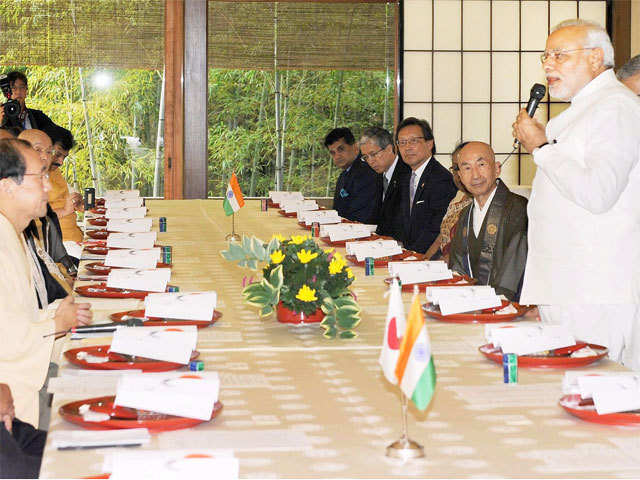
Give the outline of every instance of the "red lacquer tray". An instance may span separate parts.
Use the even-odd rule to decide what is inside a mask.
[[[144,308],[139,310],[134,310],[115,313],[110,315],[110,319],[115,322],[122,322],[124,317],[126,316],[138,318],[149,318],[143,322],[145,326],[179,326],[194,325],[198,328],[204,328],[213,325],[223,314],[215,309],[211,321],[184,320],[176,319],[164,319],[157,317],[146,317]]]
[[[140,357],[133,357],[113,352],[109,352],[110,345],[100,345],[71,349],[64,352],[65,358],[71,363],[82,368],[94,370],[141,370],[145,372],[160,372],[174,370],[185,366],[182,364],[151,359]],[[84,352],[95,357],[104,357],[108,358],[108,362],[98,363],[93,363],[77,357],[80,352]],[[199,357],[199,351],[193,351],[190,360],[193,361]]]
[[[285,210],[281,209],[277,211],[280,215],[291,218],[296,217],[297,217],[297,212],[291,212],[287,213]]]
[[[576,346],[573,350],[587,346],[598,353],[588,357],[570,357],[568,352],[565,356],[562,355],[563,351],[569,351],[569,349],[555,349],[556,356],[540,356],[524,355],[518,356],[518,367],[551,368],[571,368],[582,367],[593,363],[605,357],[608,353],[608,349],[603,346],[581,342],[577,342]],[[493,344],[486,344],[479,347],[478,349],[485,357],[501,365],[503,362],[503,353],[501,349],[493,346]]]
[[[497,323],[510,321],[524,314],[532,307],[528,306],[523,306],[515,302],[511,302],[517,311],[516,313],[504,314],[496,314],[495,312],[500,309],[505,307],[510,303],[502,299],[502,306],[484,310],[478,313],[464,313],[448,315],[442,315],[439,310],[432,310],[434,307],[429,304],[424,304],[422,307],[426,314],[431,317],[444,322],[457,323]]]
[[[453,275],[453,278],[429,282],[414,284],[402,284],[402,291],[410,292],[414,292],[414,286],[417,285],[420,292],[425,292],[427,287],[438,286],[467,286],[475,284],[478,281],[466,275]],[[393,278],[389,277],[384,279],[386,284],[390,284]]]
[[[271,209],[275,208],[279,208],[279,203],[274,203],[271,199],[267,199],[267,207]]]
[[[105,205],[106,201],[106,199],[104,198],[97,198],[95,202],[95,205],[98,207],[102,207]]]
[[[91,208],[90,212],[98,215],[102,215],[106,214],[106,208],[102,207],[96,207],[92,209]]]
[[[564,395],[559,401],[559,405],[569,413],[583,420],[595,423],[611,425],[632,426],[636,426],[640,425],[640,411],[612,413],[600,415],[595,409],[592,399],[582,399],[579,394],[574,394],[570,395]]]
[[[382,239],[390,239],[390,237],[383,237],[373,233],[369,237],[365,237],[345,240],[341,240],[332,242],[328,236],[320,237],[321,241],[330,246],[337,247],[345,247],[347,242],[364,241],[368,241]]]
[[[94,244],[87,244],[83,249],[88,253],[96,255],[106,255],[109,250],[119,250],[123,248],[117,247],[107,247],[107,242],[103,240],[99,240]],[[154,247],[162,247],[162,245],[155,244]]]
[[[374,267],[386,267],[390,261],[402,261],[406,258],[411,257],[411,256],[416,257],[416,260],[421,260],[423,257],[423,255],[418,253],[406,250],[403,250],[403,253],[391,256],[392,257],[383,257],[374,259]],[[353,264],[357,266],[364,267],[364,261],[358,261],[356,255],[347,255],[344,257]]]
[[[99,218],[92,218],[88,219],[88,223],[95,226],[106,226],[108,222],[107,218],[101,217],[97,217]]]
[[[86,265],[85,264],[85,268],[92,273],[98,275],[106,275],[113,269],[118,269],[122,267],[115,267],[105,266],[103,262],[94,262]],[[172,265],[164,263],[159,262],[156,264],[156,268],[172,268]]]
[[[107,288],[106,283],[99,283],[95,284],[85,285],[76,287],[75,290],[81,296],[97,298],[131,298],[144,299],[148,294],[154,292],[132,290],[108,287]]]
[[[109,233],[106,229],[103,229],[99,230],[87,230],[86,233],[87,236],[94,239],[103,240],[107,238],[110,232]]]
[[[59,408],[59,413],[61,417],[70,422],[91,430],[105,430],[139,428],[146,428],[152,433],[189,428],[205,422],[203,420],[162,414],[113,405],[116,396],[105,396],[66,403]],[[79,412],[79,408],[88,403],[92,411],[109,414],[111,419],[100,422],[91,422],[83,420],[83,415]],[[215,418],[221,411],[223,407],[222,402],[216,402],[213,409],[211,419]]]

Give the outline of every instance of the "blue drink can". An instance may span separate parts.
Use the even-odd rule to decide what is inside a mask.
[[[374,266],[375,262],[373,257],[366,257],[365,260],[365,276],[374,275]]]
[[[191,361],[189,364],[189,370],[192,371],[203,371],[204,369],[204,365],[203,361],[201,361],[197,360],[199,361]]]
[[[517,383],[518,379],[518,358],[516,354],[508,353],[503,355],[503,367],[504,383]]]
[[[167,292],[179,292],[179,287],[177,286],[171,285],[167,285]]]
[[[167,230],[166,217],[160,217],[159,220],[159,231],[162,232],[166,232]]]
[[[172,247],[170,246],[163,246],[161,251],[161,255],[162,263],[168,264],[172,264]]]

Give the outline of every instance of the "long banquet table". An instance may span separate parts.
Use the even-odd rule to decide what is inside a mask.
[[[374,276],[365,276],[363,268],[355,267],[354,291],[363,310],[356,340],[324,340],[319,326],[286,326],[273,318],[259,319],[256,309],[245,304],[241,294],[243,278],[260,275],[227,262],[221,257],[231,225],[231,217],[225,217],[220,200],[147,201],[151,217],[167,217],[168,232],[159,234],[159,243],[173,246],[173,272],[171,282],[183,291],[216,290],[219,296],[218,308],[224,315],[215,325],[199,331],[198,349],[206,369],[220,372],[223,410],[218,418],[191,429],[158,434],[142,449],[213,448],[233,449],[240,462],[241,478],[428,477],[640,477],[640,436],[637,429],[589,424],[571,416],[558,407],[563,371],[519,369],[518,384],[503,384],[502,368],[482,357],[476,349],[483,342],[483,326],[427,321],[438,376],[435,397],[425,413],[409,408],[409,435],[425,447],[426,458],[403,463],[385,456],[385,447],[400,436],[401,421],[398,389],[386,382],[377,363],[386,315],[385,269],[377,268]],[[40,475],[45,478],[74,478],[101,474],[105,456],[114,453],[114,449],[57,451],[48,439]],[[237,231],[267,240],[275,233],[286,235],[304,233],[294,219],[281,217],[276,210],[261,213],[258,201],[250,201],[236,216]],[[141,306],[137,300],[92,299],[96,322],[108,321],[108,314]],[[54,396],[50,431],[79,429],[60,418],[56,412],[62,404],[88,396],[67,392]],[[104,339],[66,340],[65,349],[90,344],[106,343]],[[607,359],[589,368],[594,371],[621,369]],[[407,312],[412,294],[402,294]],[[60,359],[61,369],[76,368]]]

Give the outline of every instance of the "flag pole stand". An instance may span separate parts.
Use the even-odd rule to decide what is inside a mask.
[[[408,403],[406,395],[401,390],[402,423],[402,435],[400,439],[389,445],[386,449],[386,456],[388,457],[400,459],[404,461],[411,459],[420,458],[424,457],[424,450],[423,446],[412,440],[408,437],[407,416]]]
[[[232,216],[232,232],[225,237],[225,240],[230,241],[240,241],[241,239],[239,235],[235,233],[235,213],[233,213]]]

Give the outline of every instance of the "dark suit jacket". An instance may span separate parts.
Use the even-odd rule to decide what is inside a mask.
[[[407,175],[402,190],[402,211],[404,227],[404,248],[424,254],[440,233],[440,226],[450,201],[455,195],[457,190],[450,172],[438,162],[435,158],[431,158],[423,172],[417,186],[411,213],[409,206],[410,193],[409,188],[411,174]]]
[[[378,183],[380,175],[370,168],[359,155],[352,164],[350,169],[343,171],[338,178],[335,189],[333,207],[337,211],[340,216],[349,220],[372,224],[376,224]]]
[[[48,116],[41,111],[36,109],[27,108],[27,114],[29,118],[32,128],[35,129],[43,130],[48,128],[55,124]]]
[[[401,214],[401,189],[405,182],[406,177],[411,174],[411,168],[399,157],[397,162],[385,195],[384,200],[382,200],[382,177],[380,181],[378,219],[376,234],[380,235],[384,235],[392,237],[400,242],[404,241],[403,217]]]

